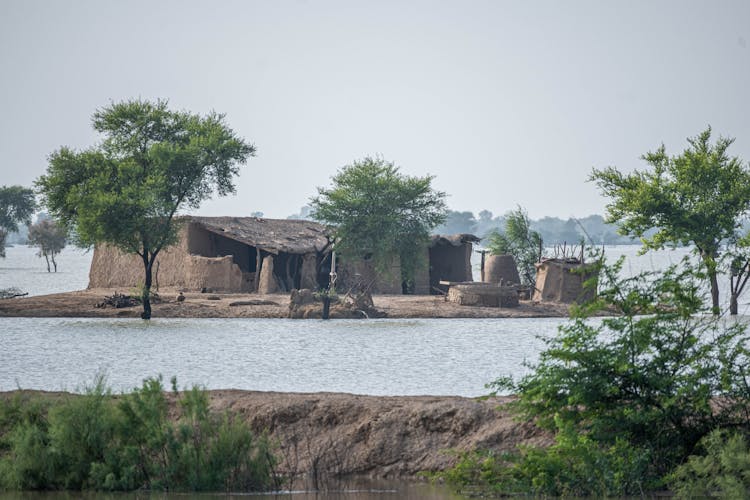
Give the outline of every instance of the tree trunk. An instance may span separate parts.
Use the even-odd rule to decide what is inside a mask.
[[[44,253],[44,256],[46,261],[48,273],[51,272],[49,259],[46,253]]]
[[[750,260],[743,261],[741,266],[733,265],[730,274],[730,315],[738,315],[738,300],[744,289],[750,277]]]
[[[148,253],[144,253],[143,259],[145,268],[145,281],[142,293],[143,311],[140,318],[148,320],[151,319],[150,291],[152,283],[152,263],[149,258]]]
[[[54,271],[56,274],[57,270],[57,265],[55,259],[54,252],[51,256],[51,259],[54,267]]]
[[[717,316],[720,314],[719,301],[719,294],[718,283],[717,279],[716,270],[709,267],[708,270],[708,274],[710,282],[711,295],[712,301],[712,314]]]
[[[716,316],[720,315],[719,298],[719,291],[717,277],[717,269],[716,258],[719,256],[714,252],[705,251],[705,247],[698,246],[701,258],[706,268],[706,272],[709,279],[712,304],[712,314]]]

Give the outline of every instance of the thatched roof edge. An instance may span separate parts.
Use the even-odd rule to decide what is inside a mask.
[[[275,254],[281,253],[304,254],[324,251],[329,245],[328,233],[325,226],[312,221],[291,219],[272,219],[253,217],[215,217],[187,216],[185,220],[198,225],[208,231]]]
[[[447,244],[457,247],[467,243],[477,243],[482,240],[475,235],[467,233],[458,233],[460,234],[446,235],[431,235],[430,248],[440,244],[444,245]]]

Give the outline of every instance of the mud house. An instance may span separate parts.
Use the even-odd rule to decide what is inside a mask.
[[[597,275],[596,266],[589,264],[584,264],[581,259],[571,258],[564,259],[554,258],[552,259],[544,259],[540,262],[535,264],[536,268],[536,286],[533,297],[534,301],[554,301],[568,303],[581,303],[593,299],[596,294],[596,288],[593,284],[589,287],[585,286],[586,282]]]
[[[191,217],[182,218],[183,224],[177,244],[161,251],[154,266],[154,286],[222,292],[246,292],[273,293],[305,288],[318,289],[328,285],[332,242],[325,226],[306,220],[270,219],[251,217]],[[474,235],[433,236],[425,254],[424,264],[418,271],[414,284],[401,283],[400,262],[396,259],[388,272],[376,274],[369,262],[340,263],[337,289],[342,290],[354,285],[356,281],[371,283],[373,292],[395,294],[408,293],[425,294],[434,293],[440,281],[472,281],[471,264],[472,243],[479,241]],[[89,277],[89,288],[134,288],[143,282],[143,264],[138,256],[125,254],[112,246],[100,245],[95,248]]]
[[[330,244],[324,226],[310,221],[265,219],[252,217],[190,217],[184,219],[178,243],[160,252],[154,267],[154,285],[195,290],[205,289],[220,292],[252,292],[271,293],[299,288],[317,288],[328,281],[329,268],[324,266],[326,258],[330,259]],[[89,279],[89,288],[137,287],[143,280],[143,264],[138,256],[124,254],[112,246],[97,246],[94,251]]]

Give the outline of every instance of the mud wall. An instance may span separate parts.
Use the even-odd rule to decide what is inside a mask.
[[[431,293],[430,282],[430,262],[429,249],[425,247],[421,261],[416,268],[412,293],[416,295],[428,295]]]
[[[377,272],[371,260],[341,260],[337,262],[337,277],[336,289],[340,292],[345,292],[361,283],[366,286],[371,285],[370,292],[380,294],[402,294],[401,272],[400,261],[398,257],[394,257],[389,268],[384,272]]]
[[[217,291],[236,292],[248,290],[252,285],[251,274],[243,273],[241,268],[234,262],[233,256],[207,257],[199,255],[191,255],[188,251],[189,243],[208,245],[191,234],[190,226],[181,230],[180,237],[177,244],[162,251],[153,266],[153,287],[176,287],[190,290],[211,289]],[[143,262],[140,256],[124,253],[110,245],[99,245],[95,248],[89,275],[89,288],[119,288],[128,289],[143,285],[145,273]]]
[[[533,300],[538,301],[554,301],[566,303],[581,302],[591,299],[595,294],[595,289],[588,289],[584,287],[584,283],[593,276],[593,268],[581,265],[547,261],[537,264],[536,285]]]

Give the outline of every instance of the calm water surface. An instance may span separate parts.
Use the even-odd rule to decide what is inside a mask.
[[[562,319],[473,319],[365,320],[201,319],[154,319],[148,322],[139,319],[0,318],[0,390],[11,390],[17,387],[50,390],[79,390],[98,373],[105,373],[112,388],[119,391],[133,389],[145,377],[162,374],[167,380],[175,374],[181,384],[199,384],[210,388],[233,388],[253,390],[307,392],[327,391],[377,395],[452,395],[475,396],[487,393],[484,385],[501,375],[518,375],[524,372],[523,360],[534,361],[544,343],[537,336],[554,334]]]
[[[39,295],[86,289],[88,285],[88,274],[93,253],[73,247],[66,247],[56,258],[58,265],[58,273],[48,273],[45,260],[36,255],[37,249],[22,245],[18,245],[6,248],[6,259],[0,258],[0,289],[15,287],[19,288],[30,295]]]
[[[244,497],[260,500],[285,499],[296,500],[457,500],[467,498],[454,493],[444,486],[400,481],[365,481],[361,484],[353,483],[346,485],[340,490],[320,492],[298,491],[282,493],[260,494],[240,494]],[[71,500],[75,499],[94,500],[215,500],[241,496],[237,494],[156,493],[141,492],[126,494],[75,492],[18,492],[4,493],[0,492],[0,500]]]

